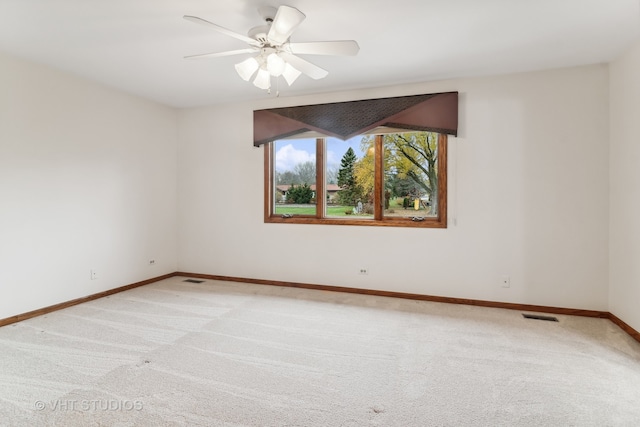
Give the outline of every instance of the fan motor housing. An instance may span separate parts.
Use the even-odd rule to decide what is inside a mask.
[[[263,26],[252,27],[248,32],[248,36],[264,44],[268,43],[267,35],[268,35],[270,29],[270,25],[261,25]]]
[[[269,44],[267,36],[271,27],[271,23],[272,23],[278,10],[274,7],[268,6],[263,6],[258,9],[258,12],[261,17],[267,24],[251,28],[248,32],[248,36],[254,39],[263,44]]]

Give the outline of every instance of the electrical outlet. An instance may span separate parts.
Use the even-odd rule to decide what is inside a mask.
[[[507,275],[502,275],[500,281],[500,286],[504,288],[510,288],[510,277]]]
[[[155,265],[155,261],[156,260],[153,259],[149,260],[149,265]]]
[[[96,270],[92,269],[91,271],[90,269],[90,279],[93,280],[97,280],[98,277],[97,274]]]
[[[360,268],[359,270],[359,274],[362,275],[368,275],[369,273],[368,269],[366,268]]]

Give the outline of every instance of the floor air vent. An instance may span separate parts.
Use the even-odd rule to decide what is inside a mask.
[[[188,279],[187,279],[182,282],[195,283],[203,283],[204,281],[205,280]]]
[[[523,317],[529,319],[541,320],[548,321],[558,322],[557,318],[552,316],[538,315],[530,314],[526,314],[522,313]]]

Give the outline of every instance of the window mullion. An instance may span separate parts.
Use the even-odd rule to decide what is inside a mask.
[[[316,138],[316,192],[315,196],[316,202],[316,217],[320,219],[325,217],[325,167],[326,169],[325,160],[325,138]]]
[[[274,207],[275,200],[274,196],[275,188],[274,165],[273,164],[275,142],[270,142],[265,144],[264,155],[264,213],[265,221],[269,219],[275,212],[275,205]]]
[[[447,181],[448,175],[447,168],[448,160],[447,156],[448,142],[448,138],[446,134],[438,134],[437,156],[438,178],[438,205],[439,221],[446,226],[447,222]]]
[[[374,220],[378,221],[383,219],[384,201],[384,164],[383,135],[376,135],[374,142],[375,169],[374,184]]]

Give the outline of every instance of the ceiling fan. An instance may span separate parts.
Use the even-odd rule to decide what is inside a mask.
[[[258,12],[267,23],[250,29],[247,36],[240,34],[196,16],[185,15],[184,19],[206,26],[219,32],[247,43],[247,48],[222,52],[186,56],[185,59],[197,59],[212,58],[244,54],[257,54],[235,65],[236,70],[243,80],[248,81],[255,75],[254,85],[262,89],[270,90],[272,76],[277,77],[282,76],[290,86],[302,73],[314,79],[320,79],[326,77],[329,72],[296,55],[338,55],[353,56],[358,53],[359,47],[356,41],[352,40],[312,42],[292,43],[289,38],[306,17],[303,13],[293,7],[283,5],[277,8],[266,6],[259,8]]]

